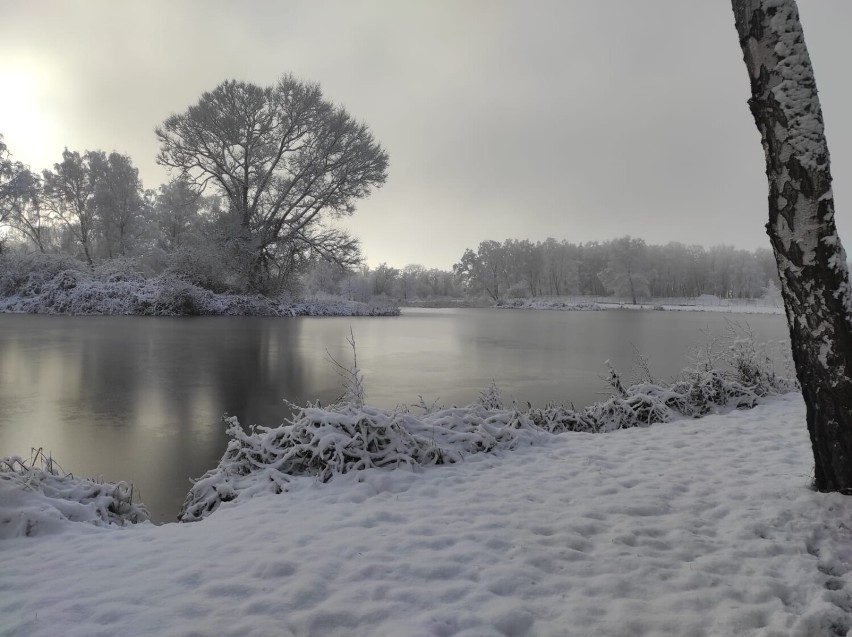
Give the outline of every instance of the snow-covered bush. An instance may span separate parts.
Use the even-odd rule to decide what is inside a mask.
[[[235,418],[225,418],[226,430],[231,439],[219,465],[194,482],[180,513],[181,521],[198,521],[216,510],[224,502],[248,498],[260,492],[284,493],[293,476],[312,476],[324,482],[344,473],[368,468],[407,465],[430,465],[457,462],[467,455],[531,443],[548,435],[569,432],[604,433],[626,428],[645,427],[683,417],[697,417],[723,409],[744,409],[754,407],[762,396],[783,393],[795,387],[795,382],[768,375],[762,366],[771,366],[771,361],[756,362],[762,383],[759,393],[745,383],[737,368],[723,372],[702,363],[685,370],[681,379],[669,385],[654,382],[644,360],[644,380],[627,387],[616,370],[609,365],[608,381],[614,393],[608,400],[591,405],[580,412],[561,404],[523,410],[506,408],[500,391],[493,382],[481,393],[478,402],[464,407],[437,407],[420,401],[418,416],[406,408],[384,409],[364,405],[363,379],[355,363],[350,368],[333,361],[342,372],[346,390],[340,402],[323,408],[320,404],[294,408],[295,416],[278,428],[252,427],[246,432]]]
[[[110,483],[78,478],[63,472],[56,462],[39,450],[34,450],[32,457],[28,459],[17,457],[0,458],[0,539],[5,538],[37,535],[56,531],[67,521],[82,522],[100,526],[133,524],[150,519],[144,504],[133,502],[133,487],[125,482]]]
[[[606,309],[595,302],[580,301],[561,298],[533,297],[535,298],[514,298],[504,299],[497,302],[494,307],[506,309],[525,309],[548,310],[577,311],[602,311]]]
[[[739,382],[748,387],[758,395],[763,396],[780,391],[792,391],[798,389],[798,382],[778,375],[774,362],[780,358],[784,365],[785,372],[792,378],[793,368],[788,348],[778,348],[770,353],[770,344],[757,342],[749,325],[727,320],[727,329],[722,338],[723,350],[721,357],[734,371]]]
[[[394,307],[379,307],[351,301],[293,301],[287,298],[277,299],[256,295],[217,294],[170,274],[145,279],[141,274],[141,266],[130,260],[112,265],[96,266],[94,272],[73,259],[48,257],[51,268],[32,269],[29,261],[17,256],[12,262],[14,266],[0,275],[0,289],[9,290],[8,294],[0,294],[0,311],[50,314],[105,315],[192,316],[198,315],[261,316],[316,316],[399,315],[399,309]],[[48,272],[54,272],[50,278],[46,278]]]
[[[203,314],[203,291],[190,283],[170,276],[160,277],[160,283],[155,300],[152,313],[156,315],[173,316],[195,316]]]
[[[230,270],[226,265],[225,255],[211,246],[205,246],[201,248],[193,246],[183,246],[169,255],[166,273],[175,277],[183,279],[193,285],[218,293],[233,291],[229,282]]]
[[[293,316],[399,316],[401,311],[398,307],[384,303],[366,303],[357,301],[339,300],[301,300],[303,301],[282,302],[281,307],[281,314]]]
[[[289,422],[277,428],[253,427],[246,433],[234,417],[225,419],[226,431],[231,439],[219,465],[194,482],[178,517],[184,522],[200,520],[216,510],[221,503],[267,491],[278,493],[286,491],[290,476],[314,476],[324,483],[337,475],[361,469],[407,465],[431,465],[457,462],[468,454],[512,447],[522,441],[531,442],[535,435],[545,435],[520,413],[505,410],[491,411],[479,405],[441,409],[418,418],[406,409],[391,410],[345,404],[327,406],[311,405],[301,408]]]
[[[40,294],[45,284],[51,281],[62,272],[85,272],[87,268],[86,264],[72,257],[63,255],[53,255],[37,252],[24,254],[14,253],[6,253],[0,254],[0,297],[17,295],[30,296]]]
[[[94,278],[105,283],[128,282],[136,282],[144,280],[143,266],[140,259],[127,257],[121,257],[107,260],[94,265],[93,272]]]

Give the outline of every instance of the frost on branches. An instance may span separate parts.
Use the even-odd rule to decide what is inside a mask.
[[[21,313],[88,315],[197,316],[395,316],[400,314],[398,307],[376,305],[340,299],[314,300],[294,300],[286,297],[272,298],[254,294],[215,293],[173,274],[166,273],[151,277],[145,277],[133,261],[113,260],[88,268],[74,258],[35,253],[21,256],[0,254],[0,312]]]

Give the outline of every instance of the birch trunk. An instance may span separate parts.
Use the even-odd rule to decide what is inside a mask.
[[[732,0],[735,22],[751,84],[750,108],[763,141],[769,190],[769,222],[766,226],[777,262],[792,344],[792,351],[807,410],[807,422],[815,460],[815,487],[821,491],[838,491],[852,495],[852,317],[852,302],[845,254],[835,228],[829,157],[815,81],[795,0]]]

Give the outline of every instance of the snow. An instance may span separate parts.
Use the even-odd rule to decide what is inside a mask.
[[[32,537],[61,531],[66,521],[82,522],[102,526],[113,524],[122,525],[141,522],[149,519],[148,510],[142,505],[132,502],[133,494],[132,486],[124,482],[110,483],[80,478],[64,473],[52,459],[45,456],[41,450],[34,450],[33,458],[27,459],[18,457],[0,458],[0,539],[25,536]]]
[[[798,390],[798,382],[777,376],[752,340],[744,339],[731,344],[726,355],[729,370],[708,368],[709,360],[683,371],[680,379],[670,385],[661,385],[650,379],[645,360],[646,380],[625,388],[621,375],[607,362],[613,395],[580,411],[553,402],[541,408],[518,409],[518,404],[506,405],[494,382],[481,394],[479,402],[463,407],[427,406],[422,399],[415,415],[409,407],[399,406],[391,410],[364,405],[363,377],[356,364],[349,368],[340,365],[346,391],[342,399],[326,407],[309,403],[306,407],[291,406],[296,414],[279,427],[252,426],[247,433],[234,417],[225,418],[226,433],[231,439],[218,465],[193,482],[178,517],[185,522],[198,521],[212,514],[222,503],[243,501],[264,492],[285,493],[293,476],[314,476],[324,483],[349,472],[378,467],[423,466],[461,462],[471,454],[530,445],[554,433],[575,432],[605,433],[631,427],[644,427],[686,416],[691,418],[733,409],[753,408],[762,397]]]
[[[818,169],[828,158],[820,106],[814,86],[814,77],[797,10],[794,3],[775,0],[765,0],[764,7],[771,16],[768,22],[769,27],[777,41],[774,51],[777,61],[774,70],[780,79],[771,89],[776,102],[781,108],[788,125],[777,132],[777,138],[787,143],[781,152],[793,153],[800,164],[808,170]],[[785,156],[782,161],[788,161]]]
[[[498,308],[513,309],[559,310],[562,311],[599,311],[604,309],[600,304],[592,302],[575,301],[565,300],[557,298],[520,298],[500,301],[494,306]]]
[[[399,307],[379,306],[340,299],[294,300],[287,298],[269,298],[258,295],[217,294],[172,276],[164,275],[152,278],[121,278],[101,280],[91,274],[73,269],[67,269],[54,274],[30,274],[26,281],[16,282],[0,281],[0,312],[23,313],[89,315],[138,315],[161,316],[211,315],[288,316],[399,316]],[[15,292],[3,296],[4,285]]]
[[[812,465],[802,400],[792,395],[770,399],[756,409],[598,435],[572,432],[511,451],[472,455],[462,463],[424,468],[374,469],[350,473],[325,484],[308,477],[294,478],[286,495],[263,494],[239,504],[228,503],[200,523],[106,528],[68,522],[59,534],[0,541],[0,635],[203,635],[586,636],[591,635],[814,636],[846,634],[852,625],[850,591],[852,499],[810,491]]]
[[[709,294],[697,298],[677,297],[653,299],[634,304],[628,301],[604,297],[542,297],[511,299],[499,302],[495,307],[509,309],[557,310],[565,311],[596,311],[610,309],[654,310],[712,312],[751,314],[784,314],[784,309],[779,298],[778,302],[768,299],[723,299]]]

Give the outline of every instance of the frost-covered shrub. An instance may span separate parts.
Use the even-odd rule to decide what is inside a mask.
[[[530,405],[527,415],[533,423],[539,428],[554,434],[569,432],[581,432],[598,433],[598,422],[593,416],[583,412],[577,412],[573,407],[569,408],[563,405],[549,402],[544,408],[534,408]]]
[[[0,297],[18,295],[29,297],[40,294],[44,286],[62,272],[87,272],[86,264],[72,257],[61,255],[51,255],[38,252],[25,254],[13,253],[0,254]]]
[[[187,282],[171,277],[160,277],[158,292],[155,298],[152,313],[156,315],[175,316],[195,316],[203,313],[202,309],[203,303],[201,290]]]
[[[798,389],[798,383],[794,380],[782,377],[776,372],[774,360],[781,358],[788,373],[792,374],[792,365],[789,359],[789,353],[786,349],[782,351],[769,352],[769,344],[757,342],[749,326],[729,320],[727,330],[722,340],[723,344],[722,358],[732,369],[737,380],[760,397],[781,391],[792,391]]]
[[[328,407],[313,405],[298,409],[296,415],[284,425],[276,428],[254,427],[248,432],[244,431],[235,418],[225,418],[226,430],[231,440],[218,466],[194,482],[180,513],[181,521],[196,521],[212,513],[221,503],[267,491],[278,493],[286,491],[290,476],[313,476],[324,482],[337,475],[368,468],[408,465],[431,465],[457,462],[469,454],[511,447],[522,441],[531,442],[536,435],[546,435],[521,413],[505,410],[490,410],[480,405],[440,409],[419,417],[404,409],[391,410],[337,403]]]
[[[145,280],[143,272],[143,267],[139,259],[127,257],[118,258],[106,260],[94,266],[93,273],[95,279],[106,283],[129,282],[139,282]]]
[[[535,297],[531,298],[516,298],[502,299],[495,304],[494,307],[506,309],[526,309],[549,310],[574,311],[604,311],[605,308],[596,303],[583,301],[575,301],[563,298],[548,298]]]
[[[215,511],[223,502],[247,498],[262,492],[283,493],[294,476],[313,476],[324,482],[344,473],[371,468],[452,463],[472,454],[516,446],[519,442],[532,443],[544,436],[566,432],[604,433],[626,428],[645,427],[683,417],[696,418],[721,409],[745,409],[754,407],[762,396],[784,393],[796,388],[795,382],[768,372],[774,367],[771,359],[747,354],[759,348],[743,345],[741,359],[752,361],[748,366],[736,365],[722,372],[711,364],[716,357],[710,345],[700,352],[678,380],[668,385],[654,381],[646,358],[639,356],[640,381],[628,386],[607,360],[607,381],[613,390],[610,398],[581,410],[553,403],[539,409],[528,405],[526,412],[506,408],[500,390],[493,382],[480,394],[478,402],[464,407],[445,408],[427,404],[421,397],[417,416],[404,407],[390,410],[365,406],[363,380],[355,358],[351,368],[332,361],[342,373],[346,390],[340,402],[324,408],[318,404],[296,409],[296,415],[279,428],[253,427],[246,432],[235,418],[226,418],[226,433],[232,438],[218,466],[195,481],[180,512],[181,521],[198,521]],[[761,378],[760,388],[746,383]],[[349,339],[354,354],[354,338]]]
[[[484,391],[480,393],[479,402],[485,409],[492,410],[503,410],[503,401],[502,394],[494,381],[493,380]]]
[[[79,478],[64,473],[54,461],[39,450],[34,451],[33,457],[25,460],[19,457],[0,458],[0,538],[32,536],[59,530],[66,521],[81,522],[102,526],[132,524],[149,520],[149,513],[143,504],[133,502],[133,487],[125,482],[108,483]]]
[[[233,283],[228,281],[232,270],[226,266],[225,255],[220,251],[208,246],[203,249],[195,246],[183,246],[169,255],[165,273],[182,279],[194,285],[218,293],[234,290]]]
[[[400,316],[400,308],[386,303],[380,304],[370,304],[358,301],[338,300],[323,300],[313,299],[301,301],[282,301],[280,305],[282,315],[299,316]]]

